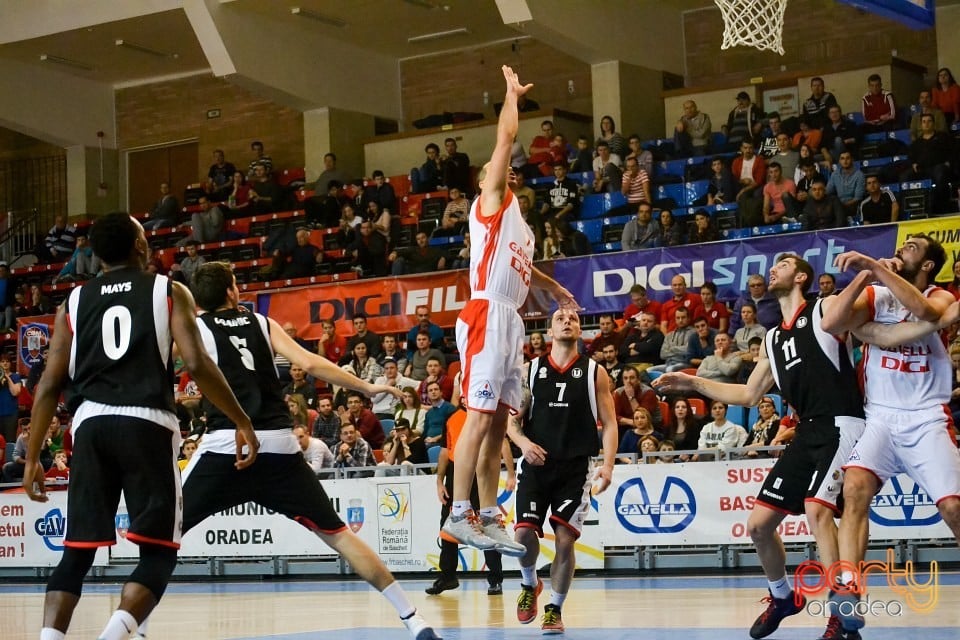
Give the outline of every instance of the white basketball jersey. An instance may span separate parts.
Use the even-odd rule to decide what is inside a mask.
[[[890,349],[884,349],[874,345],[865,345],[861,365],[863,374],[864,394],[867,405],[877,405],[893,409],[912,410],[924,409],[948,403],[951,395],[952,368],[948,353],[939,333],[932,333],[914,342]],[[886,287],[875,285],[866,289],[871,313],[871,319],[884,324],[890,324],[917,320]],[[939,288],[930,285],[922,294],[927,297]]]
[[[480,197],[476,198],[471,206],[469,224],[471,237],[470,280],[473,297],[494,299],[506,303],[512,303],[518,310],[523,304],[529,291],[535,242],[535,237],[523,219],[515,195],[507,188],[502,206],[494,215],[487,217],[480,215]]]

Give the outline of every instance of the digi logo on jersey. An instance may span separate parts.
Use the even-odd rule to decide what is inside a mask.
[[[53,551],[64,551],[63,539],[65,535],[66,521],[64,516],[59,508],[54,508],[46,513],[43,517],[36,520],[34,527],[36,533],[42,537],[43,541],[47,548]]]
[[[495,399],[495,395],[490,386],[489,382],[485,382],[482,387],[475,392],[475,397],[481,399],[485,399],[490,400]]]
[[[641,478],[633,478],[622,483],[615,498],[615,512],[622,526],[633,533],[641,534],[662,533],[677,533],[687,528],[696,516],[696,500],[692,488],[681,478],[668,476],[664,481],[658,495],[654,495]],[[657,487],[651,483],[651,488]]]
[[[910,526],[929,526],[940,522],[941,518],[935,503],[920,487],[916,482],[904,475],[899,475],[892,478],[873,499],[870,512],[870,520],[878,525],[891,527]]]

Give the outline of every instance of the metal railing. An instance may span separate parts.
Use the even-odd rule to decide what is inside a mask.
[[[14,267],[18,266],[17,261],[34,250],[35,246],[39,239],[39,220],[40,214],[37,209],[26,209],[7,211],[0,216],[0,257]]]

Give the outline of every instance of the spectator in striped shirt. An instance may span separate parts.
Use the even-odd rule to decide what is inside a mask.
[[[621,184],[621,193],[627,198],[629,207],[632,211],[636,210],[641,201],[651,202],[651,191],[649,175],[644,169],[640,168],[637,156],[628,156],[626,163],[626,169],[622,177]]]

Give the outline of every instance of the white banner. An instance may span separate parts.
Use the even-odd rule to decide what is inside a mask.
[[[60,560],[66,528],[66,491],[48,490],[48,501],[44,503],[31,501],[21,492],[0,492],[0,567],[54,567]],[[95,565],[106,565],[109,559],[106,548],[100,548],[95,559]]]
[[[613,485],[600,498],[600,520],[606,524],[601,539],[604,546],[708,545],[750,544],[746,523],[763,481],[773,465],[772,459],[751,461],[713,462],[616,466]],[[940,517],[935,504],[912,480],[902,475],[891,479],[874,499],[870,516],[870,538],[875,540],[954,538]],[[787,516],[778,530],[785,542],[802,542],[813,540],[804,516]]]

